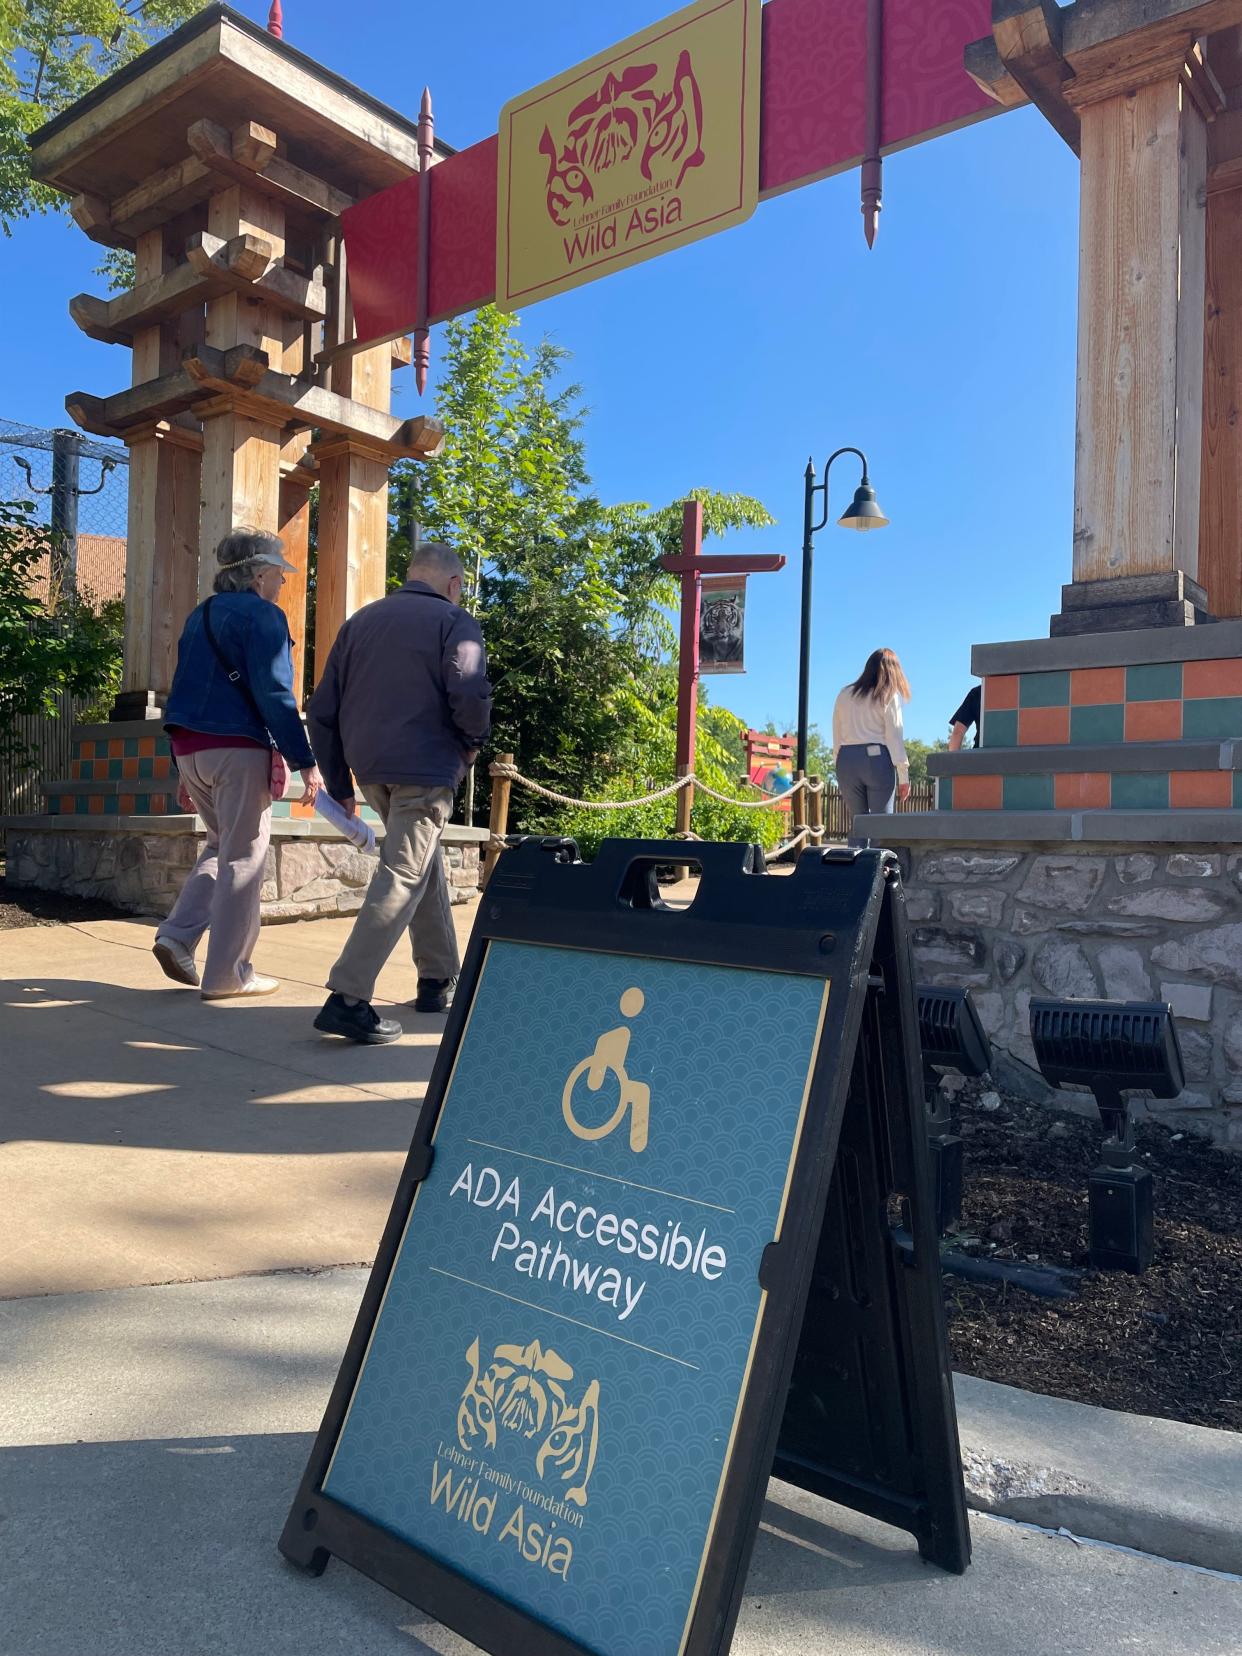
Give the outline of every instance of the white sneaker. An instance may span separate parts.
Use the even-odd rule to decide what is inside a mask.
[[[281,988],[279,980],[256,973],[245,984],[230,990],[211,992],[204,991],[200,997],[205,1001],[215,1001],[236,998],[252,998],[272,995]]]
[[[189,987],[198,987],[201,981],[192,952],[187,946],[174,940],[157,938],[152,950],[153,954],[166,976],[176,982]]]

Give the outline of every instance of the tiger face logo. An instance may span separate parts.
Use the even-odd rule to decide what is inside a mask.
[[[552,221],[562,228],[596,199],[597,189],[611,183],[617,192],[625,188],[621,178],[607,179],[637,160],[638,171],[644,181],[679,188],[689,170],[704,164],[702,96],[688,49],[681,52],[670,86],[664,89],[652,84],[659,71],[657,64],[635,65],[618,76],[609,71],[599,88],[570,110],[563,142],[558,143],[550,128],[545,125],[538,149],[547,160],[546,207]]]
[[[535,1445],[535,1475],[542,1481],[553,1477],[568,1485],[564,1499],[580,1507],[587,1504],[587,1491],[598,1448],[600,1387],[593,1378],[574,1402],[567,1389],[574,1380],[574,1369],[553,1350],[544,1350],[537,1339],[526,1346],[499,1344],[486,1371],[480,1371],[480,1344],[477,1336],[465,1354],[469,1376],[458,1407],[457,1432],[460,1448],[471,1454],[481,1447],[495,1451],[501,1430]]]

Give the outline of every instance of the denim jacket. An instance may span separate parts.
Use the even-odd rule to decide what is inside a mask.
[[[304,770],[315,763],[293,691],[292,645],[286,617],[279,608],[252,591],[221,593],[212,600],[211,623],[218,648],[229,665],[239,671],[250,695],[237,683],[231,682],[208,642],[201,603],[188,617],[179,642],[177,664],[165,711],[166,724],[208,734],[236,735],[274,743],[293,770]]]

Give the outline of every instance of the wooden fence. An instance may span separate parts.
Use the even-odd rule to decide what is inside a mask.
[[[61,780],[69,778],[74,755],[73,730],[82,713],[83,705],[65,691],[60,697],[57,713],[53,718],[42,714],[20,718],[16,725],[17,735],[31,750],[34,759],[29,767],[0,753],[0,816],[42,813],[45,809],[42,785],[45,781]]]
[[[844,802],[838,788],[832,787],[825,790],[823,799],[825,840],[830,841],[843,841],[847,838],[846,811]],[[896,805],[897,812],[926,812],[935,809],[935,783],[929,781],[912,785],[909,799]]]

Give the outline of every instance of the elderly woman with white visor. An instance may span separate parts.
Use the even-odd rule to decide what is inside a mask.
[[[273,787],[282,792],[287,769],[301,772],[303,803],[313,803],[322,781],[303,727],[294,690],[292,643],[286,617],[275,601],[292,566],[284,558],[281,538],[261,530],[237,528],[217,545],[214,593],[188,616],[181,638],[165,723],[183,790],[207,828],[207,842],[168,917],[158,928],[153,953],[167,977],[200,990],[204,1001],[268,995],[279,989],[278,980],[256,973],[250,959],[260,931],[260,897],[270,833]],[[195,949],[206,932],[208,943],[200,980]]]

